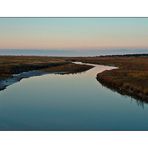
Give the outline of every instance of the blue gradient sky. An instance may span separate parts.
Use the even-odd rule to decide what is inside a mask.
[[[0,18],[0,49],[30,49],[88,49],[111,48],[148,48],[148,18]]]

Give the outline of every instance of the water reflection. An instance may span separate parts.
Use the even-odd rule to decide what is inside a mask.
[[[67,74],[63,75],[53,74],[48,74],[40,76],[32,77],[26,79],[22,79],[19,83],[15,83],[0,93],[0,130],[148,130],[148,108],[147,104],[143,105],[144,109],[138,106],[140,103],[137,104],[137,100],[132,100],[132,104],[130,98],[126,96],[126,97],[115,92],[102,86],[96,79],[96,73],[101,72],[107,69],[111,69],[111,67],[99,65],[85,72],[80,73],[76,74]]]

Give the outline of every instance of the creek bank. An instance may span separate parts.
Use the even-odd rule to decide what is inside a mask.
[[[39,76],[41,75],[53,73],[56,74],[68,74],[73,73],[71,74],[82,72],[88,70],[94,66],[84,65],[77,64],[71,63],[61,63],[63,64],[59,63],[61,64],[55,64],[51,66],[51,64],[49,65],[47,65],[40,67],[41,69],[37,66],[37,70],[34,70],[23,72],[20,71],[25,71],[26,69],[16,70],[12,72],[15,72],[15,74],[12,74],[10,77],[3,79],[0,80],[0,90],[2,90],[6,89],[6,87],[15,83],[21,80],[22,79],[31,77],[35,76]]]

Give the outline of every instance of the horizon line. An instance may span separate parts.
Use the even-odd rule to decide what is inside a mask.
[[[101,48],[0,48],[0,50],[82,50],[80,51],[87,50],[105,50],[116,49],[120,49],[124,50],[129,49],[148,49],[148,47],[101,47],[103,48],[99,47]]]

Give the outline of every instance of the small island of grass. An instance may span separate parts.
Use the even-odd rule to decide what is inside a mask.
[[[0,56],[0,90],[6,89],[5,88],[9,85],[14,83],[17,81],[19,81],[25,77],[28,77],[36,75],[40,75],[48,73],[60,73],[65,74],[72,73],[76,73],[85,71],[93,67],[94,66],[75,64],[69,61],[67,61],[63,58],[53,57],[48,57],[30,56]],[[29,71],[33,71],[33,73],[28,73],[24,74],[25,71],[26,72],[31,72]],[[22,72],[23,74],[21,74]]]

